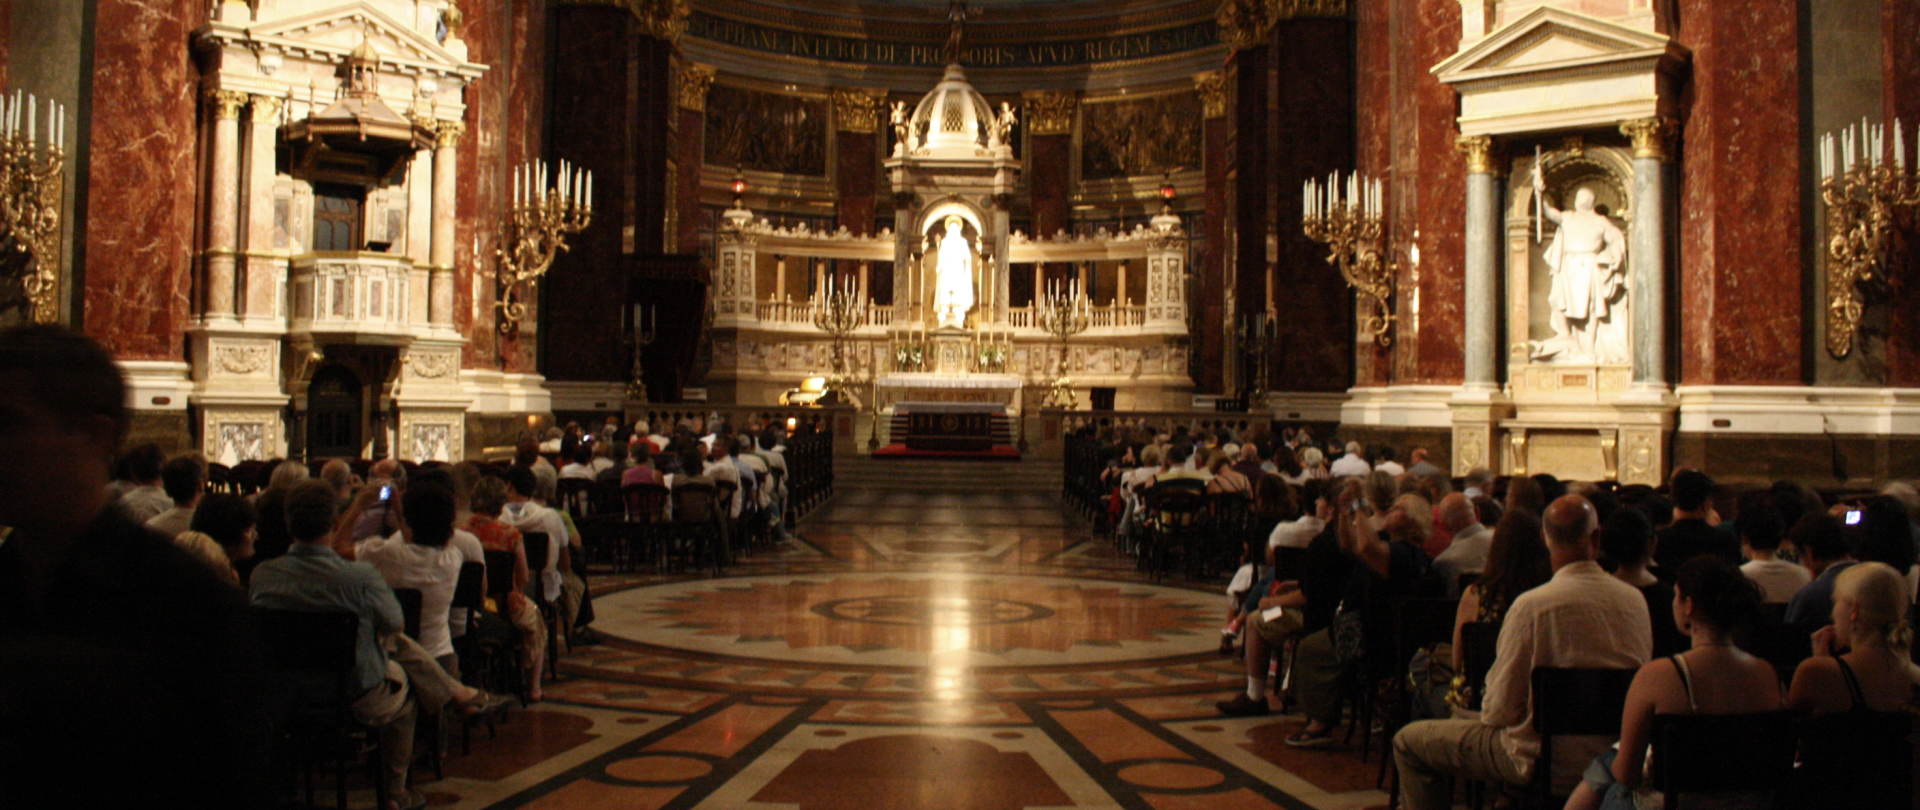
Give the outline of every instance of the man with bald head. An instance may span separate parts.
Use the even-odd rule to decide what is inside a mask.
[[[1437,519],[1453,537],[1449,546],[1435,558],[1434,564],[1437,572],[1444,578],[1449,595],[1457,597],[1459,593],[1458,581],[1462,573],[1479,573],[1483,571],[1491,544],[1491,530],[1479,523],[1475,507],[1465,494],[1456,492],[1442,497],[1437,510]]]
[[[1531,778],[1541,739],[1532,730],[1531,672],[1539,667],[1636,669],[1652,655],[1651,625],[1644,599],[1637,590],[1610,576],[1595,563],[1600,522],[1590,501],[1572,494],[1553,501],[1544,512],[1544,535],[1554,573],[1550,581],[1518,596],[1509,608],[1499,633],[1495,659],[1485,682],[1482,716],[1476,720],[1438,720],[1410,723],[1394,737],[1394,752],[1409,810],[1436,810],[1450,806],[1449,776],[1525,785]],[[1566,794],[1585,763],[1611,743],[1612,739],[1568,738],[1555,744],[1557,796]]]

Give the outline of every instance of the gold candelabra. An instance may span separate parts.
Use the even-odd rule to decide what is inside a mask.
[[[1054,379],[1042,404],[1043,408],[1071,410],[1076,407],[1077,399],[1068,376],[1068,339],[1085,331],[1091,326],[1091,304],[1077,283],[1051,284],[1035,308],[1035,318],[1039,326],[1057,340],[1060,352]]]
[[[514,173],[513,201],[501,230],[496,277],[498,293],[495,305],[499,311],[498,328],[503,336],[516,333],[528,310],[520,292],[521,285],[534,289],[559,253],[568,250],[565,237],[583,230],[591,222],[592,174],[562,160],[556,182],[549,186],[548,167],[543,160],[521,165]]]
[[[648,401],[648,394],[643,375],[643,355],[645,348],[653,343],[657,336],[657,316],[651,304],[644,310],[637,304],[633,306],[632,359],[629,381],[626,394],[628,400],[643,403]]]
[[[65,115],[64,106],[47,100],[47,118],[43,128],[37,114],[39,99],[17,92],[9,99],[0,95],[0,254],[6,277],[17,277],[34,322],[49,323],[58,320],[59,257],[55,248],[60,228],[60,206],[63,188]]]
[[[816,292],[812,305],[814,325],[831,338],[830,372],[828,389],[840,391],[843,397],[850,397],[850,392],[844,390],[847,379],[845,364],[845,344],[847,337],[868,321],[869,308],[861,290],[842,284],[837,287],[833,278],[830,274],[820,289]]]
[[[1384,247],[1383,188],[1381,181],[1350,173],[1343,181],[1336,172],[1324,184],[1312,179],[1303,184],[1303,229],[1308,237],[1329,247],[1328,263],[1337,267],[1345,280],[1359,295],[1364,312],[1359,329],[1381,346],[1391,346],[1390,330],[1395,317],[1391,307],[1397,266]]]
[[[1892,233],[1902,215],[1911,215],[1920,201],[1920,177],[1908,166],[1903,128],[1896,118],[1889,156],[1886,125],[1863,122],[1823,136],[1820,147],[1821,197],[1827,207],[1828,237],[1827,322],[1826,349],[1836,358],[1848,356],[1854,348],[1865,305],[1865,289],[1901,282],[1888,274],[1893,244]]]

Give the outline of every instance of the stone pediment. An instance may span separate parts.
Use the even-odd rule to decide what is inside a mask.
[[[1553,7],[1542,6],[1435,66],[1432,70],[1443,82],[1454,83],[1495,77],[1506,74],[1586,67],[1602,63],[1684,55],[1670,37]]]
[[[228,26],[215,25],[210,33],[216,38],[234,40],[231,44],[264,45],[313,56],[326,55],[343,58],[364,42],[372,48],[382,61],[397,66],[476,78],[485,71],[485,66],[471,63],[432,38],[398,21],[372,4],[360,0],[320,10],[259,22],[247,27],[222,30]]]
[[[1588,127],[1611,127],[1623,121],[1672,113],[1672,70],[1687,58],[1687,51],[1666,35],[1543,5],[1434,66],[1430,71],[1461,94],[1460,124],[1463,135],[1499,134]]]

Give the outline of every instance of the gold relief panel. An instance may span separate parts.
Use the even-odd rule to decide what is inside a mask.
[[[1088,180],[1153,175],[1182,168],[1195,168],[1201,166],[1202,108],[1200,95],[1191,91],[1124,101],[1089,104],[1084,106],[1082,144],[1082,177]]]
[[[707,96],[704,161],[707,165],[728,166],[792,175],[825,176],[828,108],[826,99],[767,92],[725,84],[713,84]]]
[[[1070,134],[1073,130],[1075,114],[1079,105],[1078,95],[1071,91],[1029,91],[1022,94],[1023,103],[1026,109],[1026,119],[1032,135],[1051,135]]]
[[[696,63],[685,63],[675,76],[675,95],[678,106],[688,110],[702,111],[706,109],[707,97],[716,73],[714,68]]]
[[[837,130],[860,133],[874,133],[879,129],[880,104],[886,94],[884,90],[861,88],[834,88],[831,93]]]

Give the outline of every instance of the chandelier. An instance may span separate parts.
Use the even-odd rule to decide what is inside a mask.
[[[11,281],[16,277],[32,310],[32,321],[48,324],[58,319],[59,257],[55,248],[60,228],[60,205],[63,186],[65,117],[64,106],[47,100],[48,115],[43,126],[38,117],[39,99],[16,91],[10,99],[0,95],[0,255],[6,256],[1,271]]]

